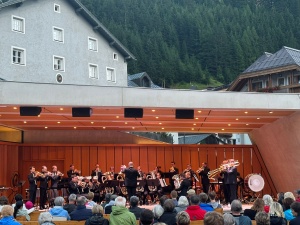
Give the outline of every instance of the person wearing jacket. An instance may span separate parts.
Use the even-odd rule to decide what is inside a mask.
[[[208,196],[210,200],[210,202],[208,204],[212,206],[214,208],[212,209],[221,208],[223,207],[217,202],[216,202],[215,198],[216,200],[216,193],[214,191],[210,191],[212,192],[209,192]]]
[[[64,208],[63,210],[64,198],[62,197],[56,197],[54,201],[54,205],[56,205],[51,209],[49,211],[52,216],[59,217],[64,217],[68,220],[70,220],[70,215],[69,217],[68,210],[67,212]]]
[[[200,205],[200,197],[197,195],[192,195],[190,198],[190,203],[191,205],[187,207],[186,212],[189,214],[191,221],[198,220],[203,220],[206,213],[206,211],[200,208],[199,203]]]
[[[92,212],[91,209],[87,209],[85,205],[86,201],[87,201],[85,197],[83,196],[79,196],[77,199],[77,209],[70,213],[70,216],[71,220],[82,221],[82,220],[86,220],[92,216]]]
[[[109,221],[103,217],[103,207],[99,205],[98,206],[97,204],[93,206],[92,211],[93,215],[90,218],[86,220],[85,225],[108,225],[109,223]]]
[[[242,209],[242,205],[240,201],[238,200],[233,200],[231,204],[231,211],[234,218],[236,222],[236,224],[243,225],[252,225],[252,223],[251,219],[247,216],[245,216],[241,215]]]
[[[291,205],[291,207],[293,214],[295,217],[296,218],[290,221],[289,225],[299,225],[300,223],[300,202],[293,202]]]
[[[22,201],[17,201],[14,207],[14,211],[13,215],[16,220],[16,217],[23,216],[25,216],[27,221],[30,221],[30,217],[26,209],[24,211],[23,206],[23,201],[21,200]]]
[[[208,212],[209,211],[214,211],[213,207],[209,204],[206,203],[208,199],[208,198],[207,194],[203,192],[204,193],[200,193],[199,195],[200,201],[200,205],[199,203],[200,208]]]
[[[115,206],[112,207],[112,211],[110,215],[110,219],[109,224],[112,225],[136,225],[136,218],[134,214],[130,212],[129,211],[126,207],[126,200],[124,197],[118,196],[115,200]]]
[[[16,221],[15,220],[13,216],[13,214],[14,210],[12,206],[8,205],[4,205],[2,208],[1,212],[2,218],[0,221],[0,225],[20,225],[22,224]]]
[[[287,220],[284,218],[284,214],[283,209],[280,203],[276,202],[273,202],[270,206],[269,214],[270,216],[270,225],[285,225],[287,224]]]
[[[293,215],[290,207],[291,205],[294,201],[292,198],[285,198],[284,200],[283,198],[283,203],[284,213],[286,220],[290,221],[291,220],[295,218],[294,215]]]
[[[159,222],[164,223],[168,225],[176,225],[176,214],[177,214],[175,210],[174,211],[175,206],[174,201],[172,199],[168,199],[164,202],[163,209],[164,207],[164,212],[159,219]]]
[[[181,196],[178,201],[178,206],[175,207],[175,211],[178,213],[182,211],[185,211],[189,205],[189,203],[187,197],[183,196]]]

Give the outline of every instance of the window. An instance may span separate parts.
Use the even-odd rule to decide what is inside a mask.
[[[53,58],[53,69],[57,71],[65,71],[65,67],[64,63],[65,65],[64,59],[63,57],[55,56]]]
[[[60,5],[56,4],[54,4],[54,10],[55,12],[60,13]]]
[[[107,77],[107,81],[116,82],[115,70],[112,68],[107,68],[106,71]]]
[[[287,81],[287,85],[291,85],[292,84],[291,81],[291,77],[289,76]]]
[[[279,86],[284,86],[285,85],[285,81],[283,77],[280,78],[279,77],[277,81],[278,85]]]
[[[92,51],[98,51],[98,46],[97,39],[89,37],[88,40],[88,49]]]
[[[118,60],[118,54],[117,53],[113,53],[113,58],[114,60]]]
[[[63,29],[55,27],[53,27],[53,40],[56,41],[60,42],[64,42],[64,38]]]
[[[26,65],[26,54],[25,49],[14,47],[12,47],[12,63],[15,64],[22,65]]]
[[[12,16],[12,30],[16,32],[25,33],[25,19],[20,17]]]
[[[89,77],[94,79],[98,79],[98,66],[94,64],[89,64]]]
[[[262,82],[254,82],[256,83],[252,83],[252,89],[253,91],[257,91],[261,89],[262,89]]]

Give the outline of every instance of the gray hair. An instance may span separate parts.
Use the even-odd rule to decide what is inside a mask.
[[[270,218],[269,214],[263,211],[259,212],[257,212],[255,216],[255,220],[257,225],[270,225]]]
[[[240,213],[242,210],[242,205],[240,201],[238,200],[233,200],[231,204],[231,211],[233,212]]]
[[[208,195],[205,193],[203,192],[199,194],[200,202],[202,203],[206,203],[208,199]]]
[[[265,204],[266,205],[270,206],[273,202],[273,200],[271,196],[267,194],[263,196],[263,200]]]
[[[188,200],[186,196],[181,196],[178,201],[178,206],[189,206],[189,204]]]
[[[80,196],[78,197],[76,203],[77,201],[77,205],[85,205],[86,201],[87,201],[86,197],[82,196]]]
[[[71,201],[75,202],[77,197],[75,194],[70,194],[69,199],[68,197],[69,203]]]
[[[225,213],[223,216],[224,220],[224,225],[235,225],[235,221],[234,217],[230,214],[229,213]]]
[[[65,201],[63,197],[59,196],[60,197],[56,197],[54,201],[54,205],[57,206],[63,206],[64,202]]]
[[[103,214],[103,207],[101,205],[95,204],[92,209],[92,213],[95,214],[99,214],[99,213]]]
[[[189,225],[190,223],[190,217],[188,213],[184,211],[180,211],[182,212],[177,213],[176,218],[177,224],[180,225]]]
[[[38,218],[38,221],[40,225],[45,222],[52,222],[53,218],[53,216],[48,212],[44,212],[40,213],[40,214]]]
[[[126,199],[124,197],[120,196],[118,196],[115,200],[115,206],[121,206],[125,207],[126,205]]]
[[[154,217],[155,218],[159,219],[164,212],[164,210],[162,206],[160,205],[155,205],[152,211],[153,211]]]

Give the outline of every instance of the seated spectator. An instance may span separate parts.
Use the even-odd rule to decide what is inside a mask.
[[[270,225],[270,218],[268,214],[269,213],[263,212],[265,211],[260,211],[259,213],[258,211],[255,217],[255,220],[257,225]]]
[[[136,196],[131,196],[130,201],[130,206],[129,211],[133,213],[135,216],[138,221],[140,218],[141,213],[143,210],[142,208],[138,207],[139,198]]]
[[[22,224],[14,220],[13,216],[14,210],[12,206],[8,205],[3,205],[1,211],[2,219],[0,221],[0,225],[20,225]]]
[[[297,198],[296,197],[296,202],[300,202],[300,189],[298,190],[296,190]]]
[[[189,201],[190,203],[190,198],[191,196],[196,194],[196,193],[194,189],[189,189],[187,192],[187,198]]]
[[[31,201],[27,201],[25,204],[25,208],[27,209],[28,214],[29,214],[35,210],[33,203]]]
[[[110,215],[110,219],[109,224],[112,225],[136,225],[136,219],[134,214],[130,212],[129,211],[126,207],[126,200],[124,197],[118,196],[115,200],[115,206],[112,207],[112,211]]]
[[[290,225],[299,225],[300,223],[300,202],[293,202],[291,205],[291,209],[293,214],[295,217],[295,219],[291,220],[289,224]]]
[[[1,211],[3,206],[5,205],[9,205],[9,201],[7,197],[5,196],[1,196],[0,199],[0,213]]]
[[[109,221],[103,217],[103,207],[99,205],[95,204],[97,205],[94,205],[92,209],[92,213],[93,215],[89,218],[86,220],[85,225],[108,225],[109,223]]]
[[[190,198],[190,203],[191,205],[187,207],[186,212],[189,214],[190,218],[191,221],[198,220],[203,220],[206,213],[206,211],[200,208],[199,203],[200,205],[200,197],[197,195],[192,195]]]
[[[291,220],[295,218],[293,214],[292,213],[290,206],[294,201],[292,198],[285,198],[283,201],[283,206],[285,210],[284,209],[284,213],[286,220],[290,221]]]
[[[284,193],[283,192],[279,192],[277,195],[277,202],[281,204],[282,205],[283,205]]]
[[[177,191],[173,190],[174,191],[171,191],[170,195],[172,200],[173,200],[175,207],[179,206],[178,205],[178,200],[177,202],[178,195]]]
[[[181,196],[178,201],[178,205],[179,206],[175,207],[175,209],[177,213],[183,211],[185,211],[189,205],[189,203],[187,197],[183,196]]]
[[[159,222],[162,222],[167,224],[168,225],[176,225],[176,214],[174,202],[172,199],[168,199],[166,200],[165,200],[163,208],[164,208],[164,212],[161,216],[159,220]]]
[[[104,212],[106,214],[110,214],[112,211],[112,206],[116,205],[115,204],[115,199],[119,196],[115,195],[111,195],[110,198],[110,199],[109,203],[105,205]]]
[[[212,211],[211,212],[207,212],[205,215],[204,220],[204,225],[224,225],[224,221],[223,217],[220,213]]]
[[[204,193],[200,193],[199,195],[200,201],[200,208],[208,212],[209,211],[214,211],[214,209],[211,205],[206,203],[208,199],[208,198],[207,194],[203,192]]]
[[[92,216],[92,212],[91,209],[88,209],[85,207],[86,199],[84,196],[79,196],[77,199],[76,204],[77,202],[77,207],[74,211],[70,213],[70,216],[71,220],[82,221],[82,220],[86,220]]]
[[[216,193],[213,191],[212,191],[208,193],[208,195],[210,202],[208,204],[212,206],[214,210],[215,209],[218,208],[222,208],[222,207],[218,202],[217,203],[215,199],[216,197]]]
[[[153,224],[154,219],[154,215],[152,211],[148,209],[144,209],[141,213],[140,218],[140,225],[149,225]]]
[[[52,216],[59,217],[64,217],[68,220],[70,220],[70,217],[67,210],[63,209],[64,200],[65,201],[63,197],[56,197],[54,200],[54,207],[49,210],[49,212]]]
[[[234,218],[235,218],[236,224],[243,225],[252,225],[251,219],[247,216],[245,216],[241,215],[242,209],[242,205],[240,201],[238,200],[233,200],[231,204],[231,211]]]
[[[182,212],[177,213],[176,217],[177,225],[190,225],[190,218],[188,213],[184,211],[180,211]]]
[[[23,207],[23,201],[21,200],[22,201],[17,201],[14,207],[14,212],[13,214],[14,218],[21,216],[25,216],[27,221],[30,221],[30,217],[28,213],[27,214],[27,209],[24,210]]]
[[[164,212],[164,210],[162,206],[160,205],[155,205],[153,209],[154,221],[154,223],[158,222],[161,216]]]
[[[255,200],[252,207],[249,209],[245,209],[244,212],[244,216],[248,216],[251,220],[254,220],[255,218],[256,213],[262,211],[264,211],[264,202],[263,200],[258,198],[258,199]]]
[[[26,204],[23,203],[23,198],[21,194],[16,194],[14,198],[15,200],[16,201],[14,202],[22,201],[23,205],[21,209],[23,210],[27,210],[26,211],[28,215],[34,211],[35,210],[33,206],[33,204],[29,201],[25,202],[27,203],[27,207],[26,208]],[[12,204],[12,207],[15,208],[16,204],[17,203]],[[29,207],[28,203],[29,204],[31,203],[32,205],[32,207]]]
[[[44,212],[40,213],[40,214],[38,218],[38,221],[39,225],[54,225],[56,224],[52,222],[53,218],[53,216],[48,212]]]
[[[235,225],[235,221],[234,217],[230,214],[229,213],[225,213],[223,216],[224,220],[224,225]]]
[[[286,225],[287,223],[286,219],[284,218],[284,214],[282,206],[277,202],[273,202],[270,207],[269,213],[270,217],[270,224],[273,225]]]
[[[63,209],[67,211],[68,213],[69,214],[75,210],[77,206],[76,205],[76,200],[77,196],[74,194],[70,194],[69,198],[68,199],[69,203],[64,205],[63,208]]]
[[[110,193],[109,193],[105,194],[104,202],[100,205],[104,208],[102,209],[104,209],[106,205],[110,202],[110,199],[112,194]]]
[[[271,196],[267,194],[263,196],[263,200],[265,205],[264,206],[264,211],[267,213],[269,213],[270,206],[273,202],[273,200]]]
[[[159,202],[162,207],[164,206],[164,202],[168,199],[169,199],[168,196],[164,195],[159,198]]]
[[[97,203],[93,201],[94,197],[94,193],[92,192],[88,192],[87,197],[86,195],[87,200],[86,207],[92,209],[94,205],[98,204]]]
[[[287,198],[292,198],[295,202],[296,199],[293,193],[291,192],[285,192],[284,195],[284,199]]]

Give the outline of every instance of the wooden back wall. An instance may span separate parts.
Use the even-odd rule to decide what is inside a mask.
[[[170,162],[174,160],[180,172],[184,170],[188,163],[192,165],[193,170],[197,170],[202,162],[207,162],[211,170],[218,168],[224,159],[234,158],[240,162],[238,170],[243,178],[252,173],[261,174],[265,181],[265,186],[261,194],[271,194],[276,196],[276,190],[273,182],[271,178],[256,146],[210,145],[60,145],[36,145],[18,145],[18,155],[13,159],[9,159],[0,166],[0,172],[6,172],[3,168],[8,167],[7,172],[15,169],[17,163],[21,180],[27,180],[27,176],[29,172],[29,166],[34,165],[39,172],[42,165],[47,165],[49,172],[54,164],[58,166],[58,169],[66,175],[66,172],[69,168],[70,164],[74,164],[76,169],[81,170],[83,176],[88,176],[98,162],[102,171],[108,171],[110,166],[115,166],[115,172],[119,172],[121,164],[128,165],[128,161],[133,161],[135,166],[141,165],[143,171],[147,172],[154,170],[155,166],[161,166],[162,171],[168,171],[170,167]],[[1,143],[0,148],[7,148],[9,145]],[[28,188],[28,182],[26,182],[23,189]],[[7,152],[7,159],[13,156]],[[5,182],[1,176],[0,182]]]

